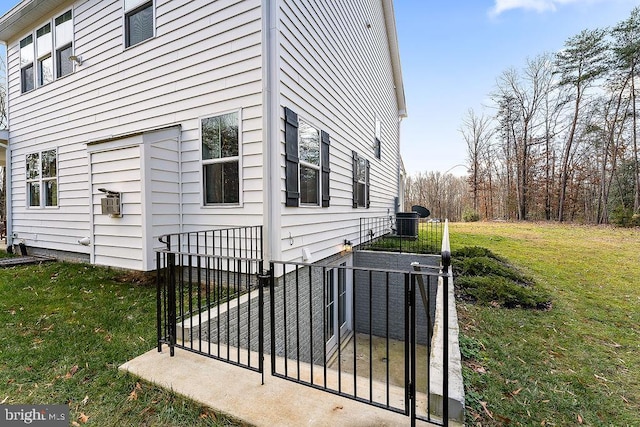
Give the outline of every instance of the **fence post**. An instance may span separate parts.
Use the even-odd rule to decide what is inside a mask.
[[[270,338],[271,354],[271,375],[275,375],[276,371],[276,348],[275,321],[276,320],[275,313],[275,277],[274,272],[275,270],[273,261],[271,261],[269,266],[270,276],[269,290],[270,300],[270,330],[271,334]],[[284,273],[285,268],[283,266],[283,271]],[[284,357],[287,357],[286,353]]]
[[[405,370],[409,370],[409,385],[408,395],[410,402],[410,411],[411,417],[410,426],[415,427],[417,418],[416,411],[416,341],[417,339],[415,310],[416,298],[415,300],[416,286],[415,288],[416,277],[413,273],[409,272],[405,274],[405,281],[409,282],[408,303],[406,308],[405,315],[408,319],[410,332],[409,340],[407,342],[409,349],[409,363],[405,362]]]
[[[157,346],[158,352],[162,352],[162,292],[161,288],[162,284],[161,267],[161,253],[156,251],[156,307],[157,315],[156,319],[157,323]]]
[[[259,332],[258,345],[259,369],[262,375],[262,385],[264,385],[264,286],[270,286],[271,271],[263,271],[263,261],[260,261],[258,268],[260,272],[258,275],[259,285],[259,298],[258,307],[259,327],[258,325]]]
[[[177,329],[176,306],[176,266],[175,253],[168,252],[167,255],[168,283],[168,287],[167,291],[168,295],[167,301],[168,309],[168,316],[169,338],[170,356],[173,357],[175,353],[175,349]]]

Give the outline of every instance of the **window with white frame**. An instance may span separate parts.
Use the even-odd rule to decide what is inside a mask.
[[[285,187],[286,193],[285,206],[296,207],[303,205],[330,207],[330,134],[323,130],[319,130],[302,119],[298,120],[298,114],[289,108],[285,106]]]
[[[35,153],[27,154],[26,160],[27,207],[53,207],[58,206],[58,191],[57,168],[57,151],[54,149]]]
[[[370,204],[370,187],[369,176],[370,164],[368,160],[360,156],[354,151],[352,155],[353,159],[353,208],[364,207],[369,208]]]
[[[154,35],[154,20],[153,1],[143,0],[124,0],[125,42],[125,47],[133,46],[153,37]]]
[[[38,86],[42,86],[53,81],[54,77],[53,70],[52,43],[51,23],[47,23],[36,31],[36,49],[38,65],[37,74]]]
[[[299,137],[298,141],[299,153],[299,158],[300,200],[300,204],[313,205],[319,205],[320,175],[320,131],[300,118],[298,127]]]
[[[377,159],[381,159],[381,122],[380,120],[376,118],[375,121],[374,143],[374,153]]]
[[[240,152],[239,129],[239,112],[232,112],[213,117],[201,119],[201,151],[203,182],[204,205],[240,204]]]
[[[21,92],[24,93],[33,90],[35,86],[34,75],[34,58],[33,35],[29,35],[20,41],[20,54],[21,76]]]
[[[73,64],[69,58],[73,53],[73,14],[71,9],[39,27],[31,34],[22,39],[20,43],[21,87],[21,92],[24,93],[52,82],[56,78],[60,78],[73,72]]]
[[[73,72],[73,64],[69,58],[73,55],[73,30],[72,11],[70,10],[54,19],[55,29],[56,63],[56,77],[62,77]]]

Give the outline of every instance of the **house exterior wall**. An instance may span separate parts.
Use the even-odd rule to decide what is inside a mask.
[[[434,269],[439,268],[440,256],[371,251],[354,251],[354,264],[359,267],[375,270],[370,281],[366,271],[356,271],[356,284],[354,288],[354,297],[356,301],[355,325],[354,330],[360,332],[371,333],[378,336],[386,336],[388,328],[390,338],[398,340],[404,340],[405,317],[406,309],[405,274],[395,273],[387,274],[383,270],[408,272],[412,270],[411,263],[416,262]],[[437,289],[438,284],[437,277],[426,272],[415,276],[416,284],[415,307],[417,344],[426,345],[431,338],[428,333],[428,319],[431,319],[432,325],[435,318]],[[371,307],[367,304],[357,304],[358,301],[372,301]],[[426,300],[429,307],[425,309],[424,300]],[[423,287],[418,286],[422,278]]]
[[[279,34],[277,49],[278,53],[280,144],[282,148],[280,201],[281,221],[280,235],[282,259],[289,261],[302,261],[302,248],[308,248],[312,258],[308,261],[318,261],[340,250],[345,238],[359,244],[359,217],[380,216],[394,211],[394,197],[398,195],[399,149],[399,109],[395,88],[383,4],[380,0],[330,2],[302,0],[281,0],[277,18]],[[298,117],[330,134],[330,207],[285,207],[284,106],[298,113]],[[370,208],[353,208],[352,150],[370,161]],[[377,160],[373,148],[376,118],[381,122],[381,158]]]
[[[51,10],[47,0],[24,0],[20,3],[47,6],[28,13],[35,19],[22,22],[7,41],[12,233],[30,247],[90,256],[92,261],[126,268],[151,269],[154,265],[149,249],[158,245],[156,237],[162,233],[204,230],[219,227],[265,225],[265,232],[273,247],[266,251],[270,259],[289,261],[318,261],[342,251],[345,238],[359,244],[359,218],[392,213],[399,188],[399,116],[404,114],[397,96],[397,68],[392,53],[396,40],[388,34],[392,0],[369,0],[358,2],[330,2],[318,0],[230,0],[183,2],[175,0],[154,0],[154,37],[125,49],[123,0],[82,0],[62,2]],[[330,207],[285,207],[284,107],[294,110],[301,119],[330,134]],[[239,113],[240,204],[231,206],[203,206],[203,180],[200,127],[202,119],[230,112]],[[68,9],[73,13],[73,53],[83,59],[71,74],[21,94],[20,61],[20,40]],[[128,171],[120,176],[112,170],[110,184],[116,188],[119,177],[128,180],[135,202],[124,207],[133,213],[111,221],[98,215],[100,194],[92,183],[93,168],[87,147],[98,155],[100,142],[140,135],[175,126],[179,129],[178,140],[155,144],[140,142],[140,153],[102,165]],[[54,208],[27,207],[26,157],[29,153],[57,149],[58,203]],[[370,207],[353,208],[353,151],[370,162]],[[123,234],[103,227],[118,224],[141,229]],[[373,143],[379,121],[382,156],[377,159]],[[275,62],[274,80],[266,80],[266,64]],[[77,243],[88,236],[91,240],[89,247]],[[0,21],[0,34],[9,32]]]
[[[89,186],[88,143],[173,125],[181,126],[179,146],[163,152],[170,158],[159,159],[161,149],[155,146],[154,162],[140,197],[145,197],[158,215],[149,219],[159,231],[164,231],[181,215],[183,230],[206,229],[216,225],[260,225],[262,221],[262,73],[261,0],[230,0],[192,3],[166,0],[155,0],[155,37],[125,49],[124,45],[122,0],[89,0],[62,3],[60,7],[7,41],[9,110],[11,155],[11,181],[13,232],[30,247],[90,254],[93,248],[77,244],[78,240],[91,235],[92,209],[97,197]],[[228,111],[240,111],[242,202],[240,206],[219,208],[203,206],[200,155],[200,119]],[[19,41],[34,30],[68,9],[72,9],[74,18],[74,54],[82,56],[83,64],[72,73],[26,93],[21,93]],[[27,207],[25,155],[53,148],[58,150],[58,206],[44,209]],[[182,193],[182,209],[178,214],[176,204],[159,200],[166,194]],[[132,264],[109,258],[108,264],[129,268]],[[131,234],[141,239],[143,229]],[[130,221],[124,216],[121,223]],[[180,159],[179,171],[175,166]],[[166,180],[158,179],[160,173]]]

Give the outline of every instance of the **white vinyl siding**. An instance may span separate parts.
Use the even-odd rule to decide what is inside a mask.
[[[280,236],[283,260],[301,260],[302,248],[309,248],[315,261],[338,252],[345,238],[357,245],[359,241],[359,218],[366,216],[383,216],[394,210],[394,198],[398,193],[398,167],[399,155],[398,108],[382,4],[380,0],[327,2],[321,1],[281,0],[278,16],[279,48],[280,101],[282,106],[279,126],[284,139],[284,107],[290,108],[301,117],[307,117],[331,135],[331,205],[328,211],[285,207],[284,144],[282,139],[282,184],[281,188],[282,212]],[[370,160],[370,209],[353,209],[352,151]],[[379,160],[376,155],[374,143],[376,119],[380,121],[383,154]]]
[[[101,265],[109,265],[138,270],[142,269],[144,242],[144,228],[142,200],[143,198],[141,181],[143,177],[141,167],[141,145],[135,145],[126,147],[94,152],[90,154],[92,206],[93,210],[93,236],[92,240],[93,250],[93,263]],[[101,200],[105,195],[99,188],[120,193],[122,206],[120,219],[101,213]],[[135,138],[133,143],[137,142]]]
[[[98,2],[79,2],[74,5],[74,51],[82,55],[83,64],[78,71],[23,95],[20,80],[20,39],[8,41],[8,82],[12,153],[13,230],[27,245],[88,254],[92,249],[78,244],[78,240],[91,235],[89,206],[95,196],[89,189],[87,142],[173,125],[181,125],[179,155],[182,161],[178,172],[182,194],[182,222],[184,230],[209,229],[216,225],[262,225],[263,173],[261,0],[228,0],[204,3],[196,8],[192,3],[155,1],[156,27],[155,37],[130,49],[123,50],[123,0],[107,0]],[[221,111],[241,110],[242,148],[242,206],[203,208],[200,174],[199,119]],[[58,146],[59,168],[59,208],[55,212],[43,209],[26,209],[25,155]],[[156,207],[170,211],[158,230],[175,230],[167,225],[176,219],[177,205],[162,206],[161,200],[155,200]],[[165,182],[172,193],[179,190]],[[150,197],[165,197],[155,191]]]

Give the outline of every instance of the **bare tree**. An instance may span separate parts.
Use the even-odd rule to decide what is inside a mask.
[[[489,151],[490,141],[494,131],[491,127],[491,118],[483,115],[478,116],[471,108],[467,114],[460,130],[467,145],[467,152],[470,172],[469,181],[471,189],[473,204],[473,210],[478,213],[478,206],[479,194],[481,183],[485,174],[484,170],[488,169],[483,161],[487,156],[487,152]]]

